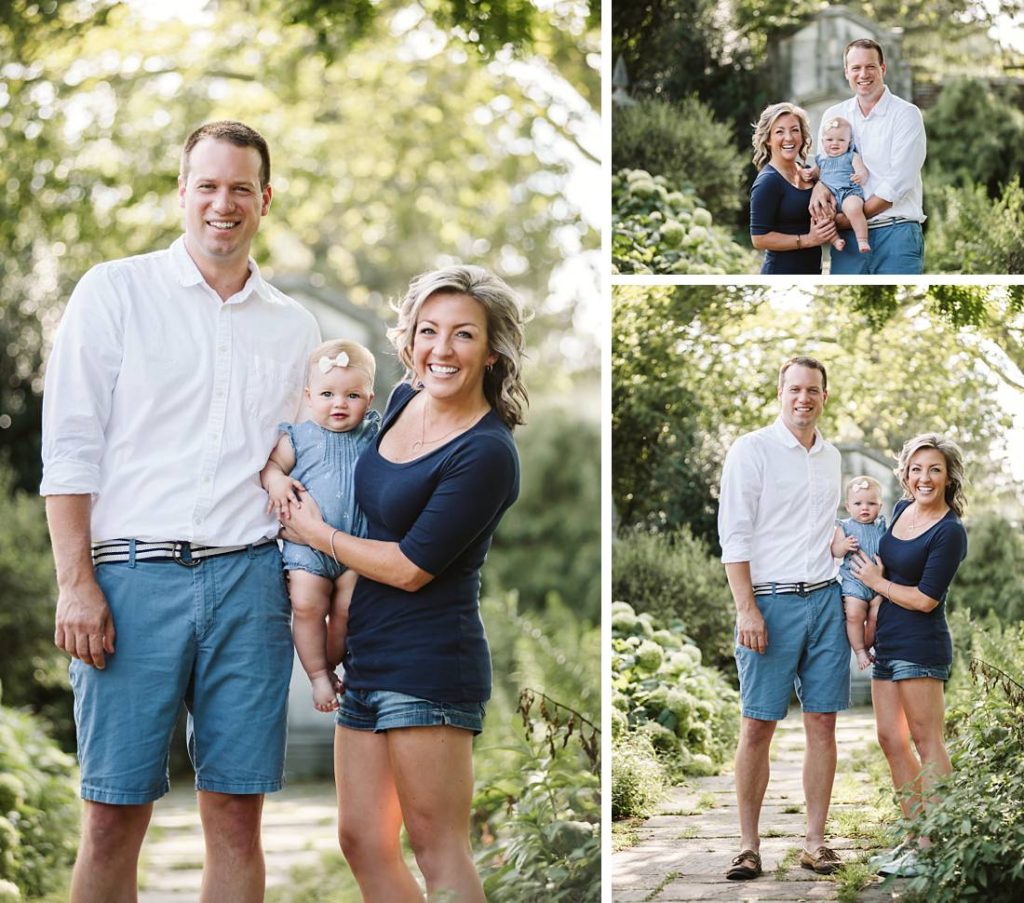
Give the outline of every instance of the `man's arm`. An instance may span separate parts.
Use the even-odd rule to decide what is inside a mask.
[[[101,669],[105,668],[105,656],[114,653],[115,630],[108,604],[96,580],[90,552],[90,528],[91,496],[84,495],[52,495],[46,497],[46,511],[57,575],[58,593],[54,642],[56,646],[86,664]]]
[[[766,651],[768,643],[767,628],[762,614],[756,604],[753,587],[749,562],[729,562],[724,565],[736,608],[738,641],[740,645],[762,654]]]

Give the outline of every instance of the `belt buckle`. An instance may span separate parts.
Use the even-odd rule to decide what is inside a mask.
[[[193,568],[201,564],[202,559],[197,559],[191,558],[187,561],[182,558],[181,554],[183,547],[189,543],[182,541],[174,541],[172,551],[172,560],[176,563],[187,568]]]
[[[797,594],[802,597],[806,597],[809,593],[809,588],[810,584],[803,582],[799,582],[796,584],[797,590]]]

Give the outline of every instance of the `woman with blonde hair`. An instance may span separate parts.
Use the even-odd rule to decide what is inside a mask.
[[[786,275],[819,274],[821,270],[821,246],[836,238],[836,226],[831,219],[813,222],[809,210],[811,187],[801,176],[801,170],[807,158],[812,142],[806,111],[792,104],[783,102],[770,105],[763,111],[754,127],[752,142],[754,149],[753,162],[758,171],[750,192],[750,230],[753,247],[765,252],[761,273]]]
[[[938,776],[951,772],[950,760],[944,744],[944,683],[949,678],[953,647],[944,612],[947,591],[967,550],[967,536],[960,518],[965,508],[963,457],[957,444],[933,432],[916,436],[904,445],[895,471],[904,490],[873,560],[858,552],[852,567],[854,576],[883,597],[878,613],[872,681],[872,696],[879,742],[887,759],[903,813],[908,819],[928,803],[928,789]],[[916,846],[928,846],[928,838],[920,837],[901,845],[881,861],[880,873],[911,877],[916,874]]]
[[[283,521],[283,538],[319,549],[359,574],[350,607],[344,690],[336,718],[335,761],[341,847],[367,901],[390,903],[424,899],[403,859],[399,831],[404,822],[429,898],[483,903],[484,895],[471,855],[469,833],[473,787],[472,740],[483,728],[484,705],[491,691],[490,657],[479,610],[480,570],[499,520],[519,493],[519,462],[511,430],[522,422],[527,396],[522,380],[523,318],[520,300],[503,281],[480,267],[456,266],[419,276],[411,284],[389,336],[408,371],[390,397],[378,437],[360,457],[355,474],[355,494],[368,522],[367,539],[344,534],[324,523],[314,501],[307,499]]]

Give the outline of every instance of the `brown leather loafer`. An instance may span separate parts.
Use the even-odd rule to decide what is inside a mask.
[[[839,856],[831,849],[823,845],[812,853],[805,850],[801,850],[800,863],[801,867],[811,870],[819,874],[827,875],[836,872],[843,864]]]
[[[762,865],[759,853],[749,849],[743,851],[732,860],[732,865],[725,875],[728,880],[748,880],[758,878],[762,873]],[[753,863],[750,866],[744,863]]]

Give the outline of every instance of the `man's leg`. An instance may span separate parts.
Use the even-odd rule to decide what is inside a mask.
[[[203,828],[206,853],[200,899],[204,903],[258,903],[263,900],[265,883],[265,868],[260,831],[263,796],[259,794],[235,795],[200,790],[197,794]]]
[[[152,803],[137,805],[115,805],[85,800],[83,809],[81,841],[72,876],[69,900],[73,903],[134,903],[137,899],[137,869],[139,853],[152,813]]]
[[[803,717],[806,741],[803,769],[803,782],[807,814],[807,831],[805,841],[805,849],[812,853],[824,844],[824,833],[836,768],[837,754],[835,737],[836,713],[804,712]]]
[[[735,777],[741,836],[741,849],[759,851],[760,844],[759,827],[759,817],[770,774],[769,749],[777,722],[755,719],[744,716],[741,721],[740,737],[735,762]]]
[[[869,233],[872,250],[870,254],[862,255],[867,261],[867,268],[864,272],[873,275],[918,275],[924,273],[924,249],[922,228],[919,223],[902,223],[896,225],[873,229]]]

